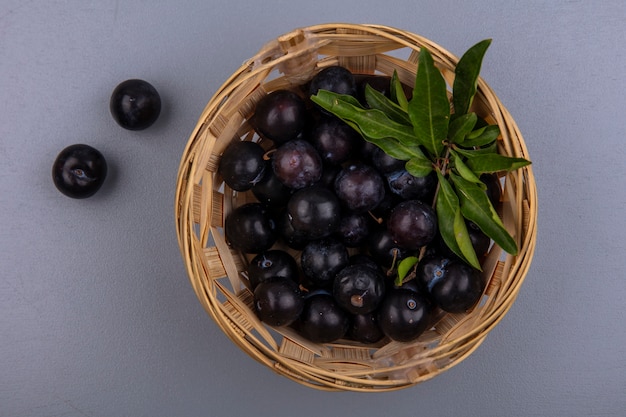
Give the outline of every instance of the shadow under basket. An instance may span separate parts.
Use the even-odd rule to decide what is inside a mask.
[[[537,198],[535,181],[530,165],[500,176],[503,189],[499,210],[504,224],[518,244],[519,253],[512,257],[493,244],[482,267],[487,285],[482,298],[472,311],[461,314],[444,314],[414,342],[402,343],[386,340],[375,345],[366,345],[346,340],[328,344],[311,343],[289,328],[272,328],[259,321],[253,309],[253,297],[243,273],[251,257],[231,249],[225,240],[223,227],[225,216],[235,207],[256,200],[251,192],[236,192],[228,188],[217,173],[220,155],[232,140],[253,140],[263,144],[248,122],[259,99],[272,90],[295,87],[304,84],[323,68],[333,65],[344,66],[356,74],[375,74],[391,76],[395,70],[403,84],[414,85],[420,47],[427,46],[448,84],[452,85],[457,58],[433,42],[412,33],[380,25],[325,24],[294,30],[268,43],[253,57],[244,63],[218,90],[203,111],[182,155],[177,181],[175,211],[178,242],[193,289],[204,308],[228,337],[251,357],[282,375],[300,383],[317,389],[372,392],[390,391],[409,387],[434,377],[461,362],[479,346],[512,306],[531,263],[536,241]],[[484,80],[479,78],[472,111],[501,129],[498,145],[500,154],[530,159],[523,139],[513,119]]]

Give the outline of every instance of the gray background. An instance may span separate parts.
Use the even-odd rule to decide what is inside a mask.
[[[622,319],[626,294],[625,232],[626,50],[625,1],[304,1],[44,1],[0,0],[0,416],[294,416],[623,416],[626,411],[626,327]],[[534,261],[513,309],[472,356],[441,376],[412,388],[385,394],[327,393],[300,386],[257,363],[229,342],[200,306],[188,282],[175,237],[173,200],[178,164],[185,144],[205,104],[228,76],[267,41],[297,27],[335,21],[385,24],[424,35],[457,55],[482,38],[494,38],[481,73],[517,120],[530,151],[539,190],[539,233]],[[81,141],[101,149],[110,164],[110,175],[100,193],[82,202],[64,197],[54,188],[49,174],[53,159],[64,146]],[[127,132],[115,124],[108,111],[109,95],[118,83],[132,77],[147,79],[160,91],[165,106],[155,126],[143,132]]]

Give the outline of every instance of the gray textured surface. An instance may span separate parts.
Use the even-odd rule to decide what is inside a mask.
[[[626,295],[625,222],[626,58],[626,4],[622,1],[484,1],[392,2],[267,1],[101,2],[1,0],[0,15],[0,417],[48,416],[291,416],[440,416],[623,416],[626,408],[626,331],[622,318]],[[493,37],[482,74],[517,120],[530,151],[539,190],[539,234],[534,262],[514,307],[478,350],[463,363],[431,381],[406,390],[384,394],[324,393],[302,387],[258,364],[230,343],[202,309],[189,285],[176,243],[173,212],[175,181],[180,155],[204,105],[226,78],[267,41],[296,27],[331,21],[386,24],[424,35],[458,55],[482,38]],[[80,202],[57,193],[50,179],[50,166],[59,149],[82,141],[102,150],[110,163],[110,179],[95,197]],[[151,81],[163,96],[164,110],[157,124],[143,132],[127,132],[117,126],[108,113],[108,97],[117,83],[133,76]]]

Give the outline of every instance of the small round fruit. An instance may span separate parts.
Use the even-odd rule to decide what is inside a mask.
[[[369,252],[373,259],[377,262],[384,268],[389,268],[397,264],[401,260],[410,255],[410,252],[404,248],[401,247],[394,242],[389,231],[385,228],[381,228],[373,232],[372,232],[367,240],[367,247]]]
[[[122,127],[129,130],[142,130],[147,128],[153,124],[159,117],[161,110],[161,99],[159,94],[155,88],[149,83],[143,80],[137,79],[129,79],[119,84],[114,90],[110,99],[110,112],[116,122]]]
[[[437,184],[437,177],[434,171],[427,175],[422,177],[417,177],[409,173],[406,169],[403,168],[394,172],[388,173],[385,177],[387,180],[390,191],[403,199],[408,200],[415,199],[423,201],[432,201]]]
[[[385,196],[385,188],[384,181],[381,175],[371,166],[363,164],[352,164],[342,169],[337,176],[335,180],[334,187],[336,195],[349,210],[356,212],[366,212],[371,210],[378,206],[383,200]]]
[[[393,157],[389,155],[385,152],[379,147],[375,146],[371,153],[371,164],[380,172],[384,175],[397,171],[401,170],[405,168],[406,161],[401,160]]]
[[[282,277],[275,277],[262,282],[254,289],[254,305],[255,311],[260,320],[271,326],[279,327],[290,325],[298,319],[304,307],[304,299],[298,285],[290,279]]]
[[[426,298],[419,293],[408,289],[398,288],[389,291],[380,306],[378,312],[378,323],[384,334],[393,340],[401,342],[408,342],[417,339],[427,328],[431,317],[432,305]]]
[[[287,278],[295,282],[299,282],[299,269],[296,261],[292,255],[285,251],[278,249],[273,249],[260,253],[253,258],[248,265],[246,270],[250,284],[253,289],[259,284],[271,278],[278,277]]]
[[[337,340],[345,336],[349,328],[350,322],[350,315],[338,306],[332,295],[321,292],[312,295],[305,299],[305,305],[297,325],[299,332],[307,339],[315,343],[329,343]]]
[[[353,340],[363,343],[369,344],[378,342],[385,336],[378,324],[377,315],[374,313],[369,313],[365,314],[358,314],[353,316],[350,328],[347,335]]]
[[[321,179],[323,165],[321,157],[315,148],[308,142],[302,139],[296,139],[287,142],[278,147],[272,156],[272,167],[275,174],[279,180],[288,187],[294,189],[301,189],[313,185]]]
[[[271,92],[262,98],[257,104],[252,120],[253,125],[259,134],[263,137],[272,140],[277,146],[297,137],[302,131],[306,123],[306,109],[305,104],[301,97],[291,91],[282,89]]]
[[[435,254],[436,255],[426,256],[417,264],[415,271],[417,277],[413,280],[421,291],[430,294],[430,291],[435,282],[442,278],[447,272],[447,267],[452,261],[452,257]]]
[[[326,188],[321,186],[313,186],[297,190],[290,199],[287,205],[287,213],[289,221],[294,230],[296,235],[309,240],[322,238],[330,235],[336,231],[340,223],[341,209],[339,201],[333,192]]]
[[[251,191],[258,201],[270,207],[284,207],[287,203],[293,191],[293,190],[281,182],[275,174],[271,166],[271,162],[266,160],[264,172],[260,180],[252,186]]]
[[[418,200],[409,200],[400,203],[391,210],[387,224],[387,228],[393,240],[400,246],[409,250],[417,250],[431,242],[437,236],[437,217],[434,209],[430,206]]]
[[[371,232],[373,221],[369,214],[363,213],[356,213],[350,212],[342,215],[338,230],[338,235],[341,241],[348,247],[354,248],[360,246],[365,243]]]
[[[347,311],[353,314],[363,314],[370,313],[376,309],[385,295],[385,276],[381,273],[379,269],[374,269],[366,265],[360,264],[348,266],[341,270],[335,278],[333,288],[333,295],[340,306]]]
[[[254,142],[237,140],[229,144],[223,152],[218,165],[218,172],[222,177],[227,185],[235,191],[245,191],[249,190],[262,179],[266,168],[266,163],[264,159],[265,150],[258,143]]]
[[[100,189],[106,178],[107,172],[107,164],[103,155],[96,149],[88,145],[82,144],[74,144],[63,149],[57,156],[52,167],[52,175],[53,181],[57,189],[66,196],[77,199],[87,198],[93,195]]]
[[[276,233],[274,220],[269,214],[266,208],[260,203],[247,203],[232,210],[227,216],[224,223],[224,231],[226,239],[231,247],[245,253],[260,253],[269,249],[276,241]]]
[[[309,140],[318,151],[324,161],[331,164],[340,164],[350,159],[360,138],[356,130],[337,118],[326,117],[321,119],[314,127],[310,133]]]
[[[437,279],[433,279],[429,285],[431,297],[434,301],[442,310],[453,313],[458,313],[465,312],[477,303],[483,291],[484,287],[483,280],[480,271],[459,260],[455,260],[449,262],[445,267],[442,274]]]
[[[331,66],[325,68],[315,75],[311,81],[309,91],[311,95],[315,95],[321,89],[341,94],[356,96],[357,91],[355,77],[350,71],[343,67],[339,66]]]
[[[309,242],[302,251],[300,261],[301,268],[303,273],[312,284],[317,287],[331,287],[337,273],[349,264],[349,254],[347,248],[340,242],[333,238],[328,237]]]

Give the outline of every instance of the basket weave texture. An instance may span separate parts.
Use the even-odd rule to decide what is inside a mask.
[[[255,200],[251,192],[234,192],[227,187],[217,173],[220,155],[232,140],[253,140],[263,144],[248,122],[259,99],[271,91],[301,85],[326,66],[341,65],[358,74],[392,75],[395,69],[403,84],[414,84],[420,46],[427,46],[448,84],[452,85],[457,58],[438,45],[418,35],[385,26],[352,24],[325,24],[294,30],[268,43],[232,75],[213,96],[202,113],[182,155],[178,176],[175,200],[175,215],[179,245],[192,286],[201,304],[229,338],[250,356],[279,373],[304,385],[324,390],[343,390],[373,392],[395,390],[409,387],[431,378],[459,363],[474,351],[509,310],[516,298],[531,263],[536,239],[537,198],[534,177],[530,166],[500,176],[503,187],[500,213],[505,225],[518,244],[519,253],[512,257],[493,244],[483,265],[483,272],[488,283],[480,303],[469,313],[444,315],[415,342],[403,343],[386,340],[374,346],[345,341],[328,344],[312,344],[289,329],[273,329],[260,322],[254,313],[251,294],[244,273],[250,257],[229,248],[224,236],[223,227],[225,217],[233,208]],[[484,80],[479,78],[472,110],[502,130],[497,143],[501,154],[530,159],[523,139],[514,120]]]

